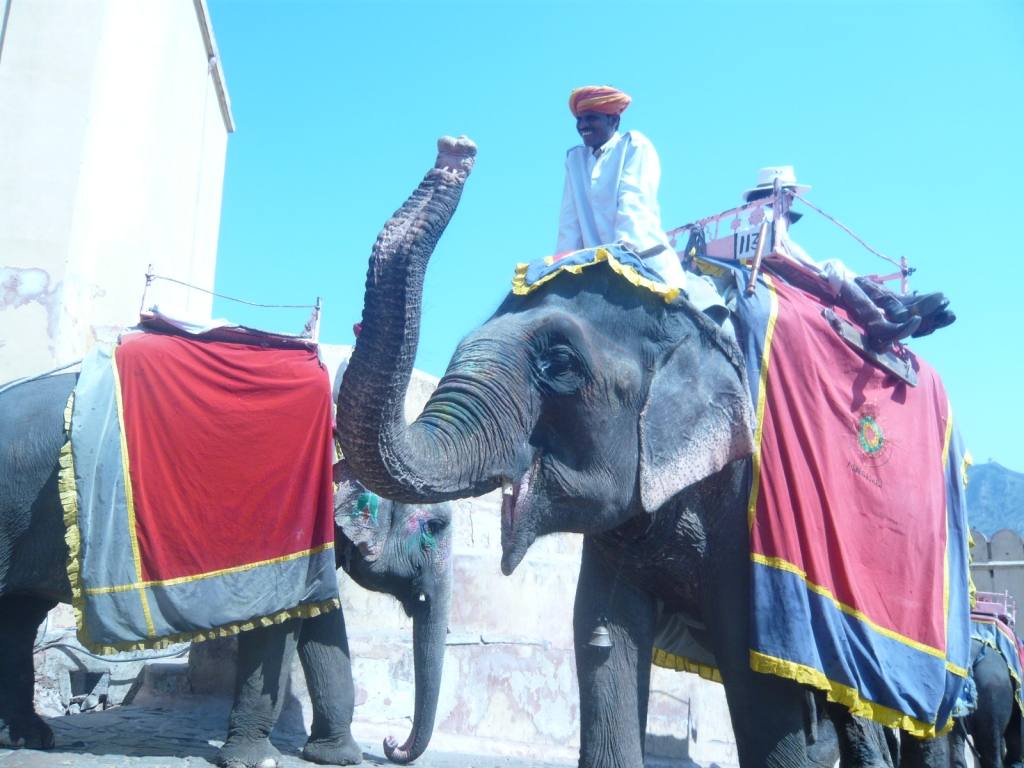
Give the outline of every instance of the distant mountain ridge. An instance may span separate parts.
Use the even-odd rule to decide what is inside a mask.
[[[997,530],[1004,528],[1012,529],[1024,535],[1024,474],[1010,470],[993,461],[987,463],[975,465],[968,469],[967,505],[970,526],[989,537]]]

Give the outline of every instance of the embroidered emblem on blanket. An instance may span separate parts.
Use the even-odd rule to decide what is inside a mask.
[[[751,297],[739,292],[740,334],[757,421],[748,514],[751,536],[751,667],[757,671],[779,675],[822,690],[856,714],[924,737],[947,730],[969,666],[969,583],[965,488],[961,479],[965,455],[942,382],[928,365],[914,356],[920,386],[911,388],[863,359],[830,329],[819,301],[767,275]],[[750,271],[722,263],[745,285]]]

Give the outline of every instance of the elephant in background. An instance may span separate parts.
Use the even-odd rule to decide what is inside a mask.
[[[502,571],[512,573],[537,537],[552,532],[581,532],[584,542],[573,620],[580,699],[580,766],[641,767],[658,599],[668,612],[686,615],[697,642],[715,657],[723,681],[742,766],[807,766],[807,690],[793,681],[751,670],[749,652],[750,581],[747,479],[751,470],[753,416],[741,352],[716,324],[681,297],[670,303],[621,279],[606,262],[571,276],[548,281],[527,295],[508,294],[493,316],[459,343],[444,376],[417,420],[407,425],[402,402],[416,354],[425,271],[429,258],[456,208],[477,152],[471,141],[441,138],[437,161],[408,200],[383,227],[370,257],[361,330],[339,390],[338,407],[350,417],[338,428],[341,448],[360,480],[377,493],[409,503],[434,503],[503,488]],[[599,623],[610,631],[611,648],[590,647],[588,642]]]
[[[950,765],[954,768],[967,768],[965,749],[968,733],[971,737],[981,768],[1017,768],[1022,766],[1022,716],[1015,698],[1016,685],[1009,672],[1008,666],[999,652],[976,639],[972,639],[972,673],[978,693],[977,710],[960,720],[949,735],[950,749]]]
[[[33,643],[39,626],[57,602],[71,602],[71,590],[66,571],[67,549],[57,482],[59,452],[65,441],[64,408],[78,376],[65,374],[28,382],[0,393],[0,748],[53,748],[52,730],[34,711]],[[412,732],[402,747],[389,739],[384,744],[387,757],[403,764],[421,755],[430,740],[438,699],[452,591],[451,511],[448,505],[401,504],[373,497],[376,515],[359,515],[360,495],[366,493],[343,462],[335,466],[335,559],[361,587],[395,596],[413,619],[415,708]],[[344,617],[340,608],[306,620],[296,619],[239,634],[237,679],[228,736],[216,759],[219,765],[256,767],[280,763],[280,755],[267,738],[280,713],[292,654],[298,651],[313,707],[313,724],[302,757],[313,762],[342,765],[361,763],[363,753],[350,734],[354,703],[354,690]]]

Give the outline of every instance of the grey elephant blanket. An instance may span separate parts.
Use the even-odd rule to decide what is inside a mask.
[[[70,439],[62,455],[61,490],[69,549],[68,570],[81,643],[97,653],[164,647],[170,643],[222,636],[300,616],[312,616],[339,606],[334,556],[332,406],[328,375],[311,349],[278,349],[149,333],[128,334],[117,348],[95,347],[86,359],[67,414]]]

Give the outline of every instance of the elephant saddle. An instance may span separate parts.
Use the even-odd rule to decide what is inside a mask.
[[[926,737],[946,729],[970,664],[968,539],[963,472],[969,459],[961,443],[942,380],[921,358],[908,353],[919,383],[915,388],[864,359],[833,331],[824,311],[843,312],[775,277],[762,275],[752,296],[738,296],[739,342],[744,354],[757,419],[748,508],[752,585],[750,650],[752,668],[818,688],[859,715]],[[668,647],[655,652],[656,664],[714,675],[704,660],[676,658]],[[715,262],[735,272],[744,286],[750,272],[725,262]]]
[[[980,642],[983,647],[983,653],[997,652],[1006,664],[1013,684],[1016,703],[1022,714],[1024,714],[1024,659],[1024,646],[1001,616],[985,611],[979,610],[971,613],[971,639]],[[977,608],[982,609],[987,607],[979,600]],[[975,666],[980,660],[981,656],[974,660]]]
[[[115,347],[96,346],[86,358],[68,410],[70,440],[62,457],[61,490],[70,553],[68,564],[81,643],[96,653],[133,650],[225,635],[293,617],[314,615],[339,605],[334,556],[332,406],[328,375],[312,349],[278,348],[153,333],[133,333]]]

